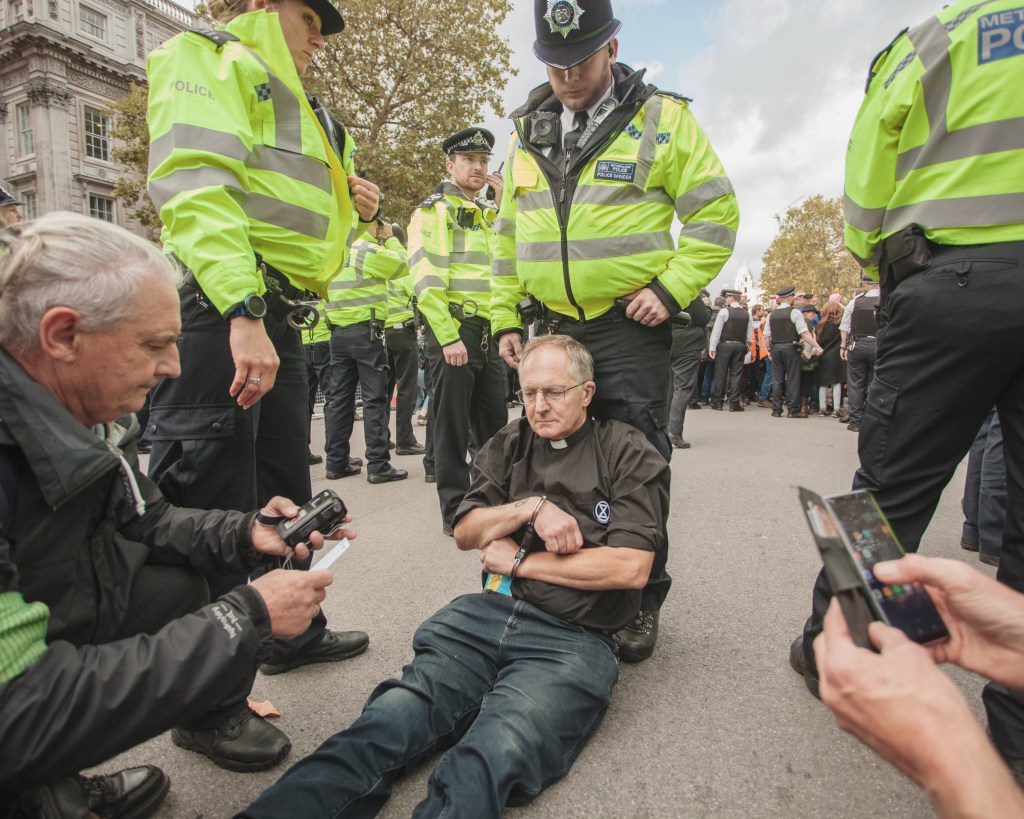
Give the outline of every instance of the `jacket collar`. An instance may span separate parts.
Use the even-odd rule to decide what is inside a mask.
[[[30,469],[34,472],[44,498],[51,507],[55,508],[106,473],[117,468],[119,461],[116,452],[89,428],[73,417],[52,393],[32,379],[19,363],[4,350],[0,349],[0,424],[25,455]]]
[[[635,70],[622,63],[615,63],[612,67],[614,88],[617,93],[620,104],[627,104],[642,95],[648,96],[656,91],[655,87],[643,82],[646,69]],[[510,114],[511,119],[518,119],[536,111],[549,111],[560,112],[563,106],[554,93],[550,83],[544,83],[531,91],[525,104]]]
[[[281,79],[300,99],[306,99],[306,95],[282,30],[278,13],[271,13],[264,10],[260,10],[239,15],[225,25],[225,29],[238,37],[243,44],[264,59],[277,77]]]

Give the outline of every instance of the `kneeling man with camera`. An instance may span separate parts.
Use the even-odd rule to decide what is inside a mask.
[[[144,766],[110,776],[80,777],[75,774],[173,727],[175,742],[196,748],[214,738],[203,753],[228,756],[236,771],[268,767],[264,748],[252,740],[266,724],[248,709],[246,700],[259,663],[271,655],[274,638],[292,638],[307,629],[332,579],[328,572],[271,571],[211,603],[202,573],[250,574],[294,553],[271,521],[292,519],[301,511],[283,497],[270,500],[262,515],[174,508],[137,467],[134,442],[138,428],[133,415],[158,379],[179,375],[177,270],[154,246],[104,221],[59,212],[0,234],[0,817],[144,817],[154,812],[168,789],[168,778],[156,767]],[[297,557],[308,557],[308,546],[289,536]],[[306,529],[310,546],[323,546],[322,536]],[[268,764],[283,758],[290,746],[284,743]]]
[[[249,817],[373,815],[387,799],[396,777],[436,751],[447,749],[429,779],[428,792],[415,815],[439,815],[449,809],[462,816],[498,817],[506,805],[525,804],[568,771],[606,712],[618,673],[614,633],[636,616],[656,551],[661,548],[669,504],[669,465],[638,430],[622,422],[592,420],[587,411],[595,392],[592,359],[582,344],[567,336],[542,336],[526,345],[519,368],[526,417],[511,422],[482,447],[474,462],[470,488],[456,515],[455,538],[461,550],[480,550],[485,590],[457,598],[418,627],[413,639],[414,658],[399,678],[378,685],[357,721],[290,770],[241,815]]]

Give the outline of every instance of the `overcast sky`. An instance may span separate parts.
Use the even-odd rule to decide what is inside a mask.
[[[870,60],[904,28],[918,23],[943,6],[941,0],[611,0],[621,22],[619,60],[636,68],[648,67],[647,79],[659,87],[693,98],[692,109],[722,160],[739,198],[741,221],[736,250],[714,286],[730,284],[744,260],[757,278],[761,270],[761,256],[774,237],[777,224],[773,216],[807,195],[841,196],[845,145],[861,100]],[[514,0],[515,8],[502,30],[514,50],[513,63],[519,70],[505,91],[507,111],[521,104],[529,90],[546,80],[544,68],[531,53],[534,37],[533,0]],[[492,115],[484,124],[495,132],[502,146],[511,126]],[[585,10],[588,0],[577,0]]]

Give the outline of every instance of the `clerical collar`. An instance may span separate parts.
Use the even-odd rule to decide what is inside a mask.
[[[548,443],[552,449],[561,450],[574,446],[589,434],[591,427],[591,418],[587,416],[580,428],[572,433],[564,439],[558,440],[549,440]]]

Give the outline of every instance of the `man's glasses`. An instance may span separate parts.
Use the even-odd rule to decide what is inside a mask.
[[[546,402],[551,404],[564,402],[567,393],[587,382],[581,382],[569,387],[563,388],[558,387],[521,389],[516,392],[518,399],[525,404],[533,404],[538,396],[542,396]]]

